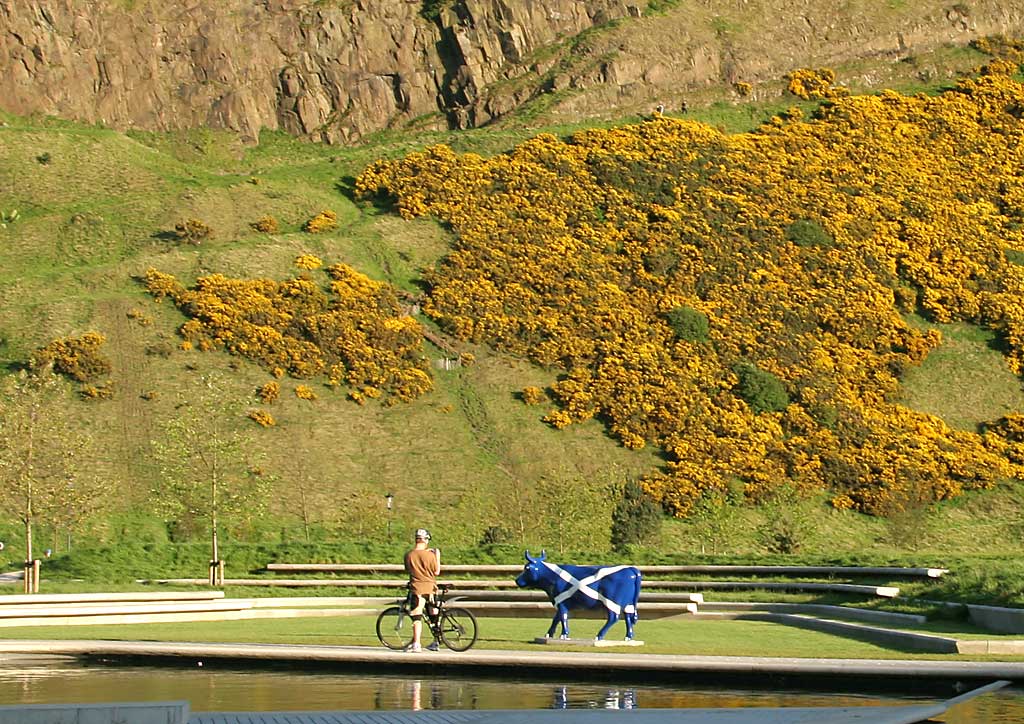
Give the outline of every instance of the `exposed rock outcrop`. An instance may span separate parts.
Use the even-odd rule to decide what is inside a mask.
[[[560,92],[558,100],[570,114],[643,106],[655,98],[722,81],[765,78],[803,64],[827,64],[872,55],[902,55],[987,34],[1022,34],[1024,11],[1008,1],[978,0],[969,7],[923,0],[910,10],[889,10],[880,27],[878,14],[861,16],[818,0],[777,3],[770,0],[688,1],[666,16],[642,18],[647,0],[453,0],[428,20],[422,0],[181,0],[171,3],[152,0],[0,0],[0,108],[20,114],[50,114],[122,128],[173,129],[206,126],[233,129],[254,140],[262,129],[282,129],[297,136],[342,143],[391,126],[464,127],[483,124],[547,93]],[[579,35],[595,27],[603,32]]]

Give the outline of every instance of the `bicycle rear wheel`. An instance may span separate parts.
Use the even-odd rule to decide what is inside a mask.
[[[458,652],[465,651],[473,645],[477,638],[477,623],[475,617],[470,611],[463,608],[454,607],[445,609],[439,622],[438,631],[441,640],[447,648]]]
[[[376,621],[376,629],[377,635],[382,644],[391,649],[398,650],[404,649],[412,642],[413,636],[412,620],[408,612],[397,606],[392,606],[381,612]]]

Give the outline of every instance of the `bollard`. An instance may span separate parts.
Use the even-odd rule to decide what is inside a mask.
[[[23,590],[25,594],[39,593],[40,560],[36,559],[31,561],[24,561]]]

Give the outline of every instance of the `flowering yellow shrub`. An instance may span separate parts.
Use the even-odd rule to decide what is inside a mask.
[[[738,81],[733,84],[733,88],[737,95],[744,98],[750,96],[753,90],[753,87],[751,83],[743,81]]]
[[[54,370],[79,382],[91,382],[111,373],[112,365],[110,361],[100,349],[107,339],[100,332],[88,332],[79,337],[59,338],[33,353],[29,362],[34,368],[52,364]],[[94,397],[101,395],[95,394],[87,396]]]
[[[794,95],[805,100],[815,100],[839,98],[848,95],[848,90],[844,87],[834,85],[836,77],[835,73],[832,69],[826,68],[814,69],[802,68],[793,71],[786,76],[787,83],[787,90]]]
[[[313,389],[307,385],[300,385],[302,384],[296,386],[294,391],[296,396],[300,399],[311,401],[317,400],[317,396]]]
[[[249,225],[255,230],[262,233],[277,233],[279,230],[279,223],[276,218],[270,215],[266,215]]]
[[[706,490],[726,490],[738,480],[751,500],[766,497],[782,483],[806,491],[828,489],[835,506],[883,514],[897,510],[905,498],[943,500],[1007,476],[1024,476],[1024,449],[998,426],[980,435],[952,430],[939,419],[896,404],[902,371],[923,361],[942,339],[911,324],[903,314],[917,309],[933,322],[965,321],[994,330],[1005,344],[1007,364],[1017,374],[1024,372],[1024,268],[1009,261],[1024,254],[1024,88],[1003,72],[986,72],[939,96],[848,96],[828,70],[803,71],[789,77],[794,94],[831,100],[811,116],[786,112],[752,133],[728,135],[702,124],[660,116],[636,125],[583,131],[563,140],[544,133],[491,160],[439,146],[367,167],[355,184],[362,197],[390,197],[404,218],[430,214],[450,225],[459,237],[453,251],[429,272],[430,293],[421,306],[447,333],[561,369],[549,393],[557,406],[544,419],[559,428],[598,417],[629,448],[658,445],[670,460],[643,485],[670,510],[683,516]],[[786,390],[778,407],[751,405],[735,370],[756,367]],[[707,335],[679,336],[669,323],[670,313],[683,307],[707,318]]]
[[[529,386],[522,389],[521,393],[521,397],[524,402],[529,405],[535,405],[540,404],[546,400],[547,398],[544,392],[540,387],[533,386]]]
[[[192,289],[185,288],[172,277],[152,269],[145,274],[147,289],[157,298],[169,297],[189,318],[180,328],[183,348],[206,350],[219,349],[257,361],[279,379],[286,374],[302,380],[325,375],[330,386],[344,384],[361,391],[360,397],[382,397],[385,404],[414,399],[433,388],[423,348],[423,327],[404,312],[391,286],[375,281],[340,263],[327,268],[330,284],[328,292],[309,278],[294,278],[279,282],[266,279],[232,279],[219,274],[200,277]],[[259,389],[260,399],[269,404],[280,392],[279,382],[271,382]]]
[[[279,398],[280,392],[280,384],[275,381],[271,381],[261,386],[257,390],[257,396],[264,404],[272,404]]]
[[[276,425],[276,421],[270,413],[261,409],[253,409],[248,412],[247,416],[262,427],[271,427]]]
[[[112,381],[108,380],[104,385],[85,385],[78,391],[82,398],[88,400],[108,400],[113,398],[114,392]]]
[[[323,264],[322,260],[318,257],[310,254],[303,254],[296,258],[294,264],[297,268],[307,270],[315,270],[320,268]]]
[[[337,226],[337,216],[335,212],[331,210],[323,210],[315,216],[308,220],[304,226],[304,230],[309,233],[321,233],[335,229]]]

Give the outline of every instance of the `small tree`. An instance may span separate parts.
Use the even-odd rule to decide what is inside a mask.
[[[678,339],[697,343],[708,341],[710,326],[709,317],[703,312],[689,307],[681,306],[671,310],[664,316]]]
[[[311,463],[312,451],[326,446],[323,440],[317,440],[317,429],[311,422],[303,435],[299,436],[290,458],[288,486],[281,493],[289,511],[300,518],[304,540],[310,542],[312,528],[323,525],[326,520],[340,509],[354,517],[359,523],[366,523],[367,516],[361,508],[365,506],[358,493],[352,493],[348,504],[340,504],[339,486],[324,477],[330,473],[318,469]],[[351,531],[355,526],[348,526]]]
[[[611,492],[609,481],[602,476],[586,475],[574,470],[561,468],[538,478],[536,489],[537,497],[541,504],[537,517],[538,529],[542,545],[553,547],[561,554],[570,549],[590,548],[596,550],[606,550],[609,544],[611,520],[614,498]]]
[[[790,224],[786,229],[785,234],[787,239],[796,245],[802,247],[819,247],[828,248],[834,246],[834,240],[830,233],[817,221],[810,219],[798,219]]]
[[[163,512],[180,522],[192,519],[203,520],[208,524],[211,544],[211,566],[220,566],[219,534],[222,521],[245,514],[260,515],[267,504],[270,481],[258,465],[262,457],[256,450],[253,434],[255,428],[243,428],[243,402],[231,393],[224,378],[212,374],[203,378],[190,397],[175,407],[176,415],[163,423],[163,438],[153,442],[162,474],[152,491],[157,505]]]
[[[764,520],[757,533],[760,542],[767,552],[785,554],[796,553],[808,542],[815,532],[816,526],[810,503],[806,500],[789,484],[784,484],[774,491],[771,498],[762,505]]]
[[[738,383],[735,389],[736,394],[746,402],[755,414],[766,412],[776,412],[784,410],[790,403],[790,398],[781,381],[772,373],[761,369],[752,363],[740,363],[733,367],[733,372],[738,376]]]
[[[739,505],[742,501],[742,482],[727,490],[717,489],[706,489],[693,508],[690,517],[694,519],[700,538],[701,554],[706,553],[706,541],[710,541],[712,554],[719,553],[720,544],[736,532],[740,523],[740,512]]]
[[[31,373],[23,372],[5,379],[0,387],[0,507],[14,514],[23,528],[26,565],[34,560],[34,534],[36,525],[45,522],[58,526],[73,527],[97,510],[105,501],[101,479],[88,474],[84,460],[93,444],[92,438],[81,425],[76,425],[71,412],[68,384],[48,367],[42,367]],[[37,590],[37,583],[26,579],[27,592]]]
[[[662,512],[655,502],[647,495],[636,480],[628,480],[623,488],[621,496],[612,513],[611,542],[615,550],[620,550],[631,544],[640,544],[650,539],[659,531],[662,520]]]

